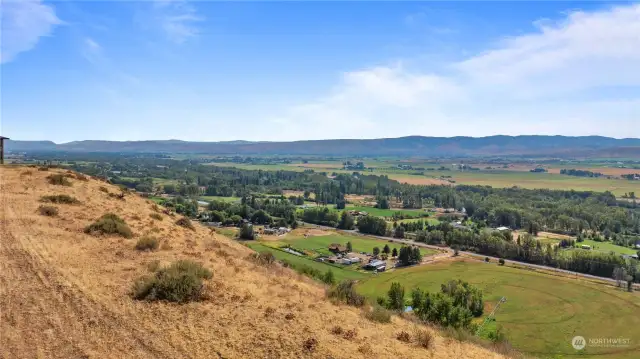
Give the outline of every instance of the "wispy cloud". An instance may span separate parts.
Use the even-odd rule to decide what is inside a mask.
[[[36,46],[41,37],[50,35],[56,26],[63,23],[56,15],[54,6],[42,4],[40,0],[24,0],[22,1],[3,1],[1,14],[2,22],[1,28],[2,34],[2,40],[0,48],[0,63],[7,63],[15,59],[18,54],[31,50]]]
[[[593,12],[572,11],[559,22],[546,22],[534,32],[502,40],[484,52],[459,62],[448,64],[446,72],[415,71],[400,64],[364,69],[346,73],[328,95],[311,102],[290,108],[285,114],[271,120],[286,125],[283,135],[289,138],[356,137],[400,136],[414,134],[437,135],[488,135],[497,133],[512,134],[526,133],[583,135],[595,133],[617,137],[640,136],[640,40],[640,4]],[[624,92],[625,96],[606,96],[612,91]],[[317,130],[332,128],[332,134]]]
[[[169,40],[177,44],[181,44],[198,35],[199,33],[198,23],[204,20],[203,16],[198,15],[196,8],[185,0],[156,0],[153,5],[153,10],[160,27]]]

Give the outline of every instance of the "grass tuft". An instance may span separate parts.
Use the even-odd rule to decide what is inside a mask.
[[[74,197],[67,195],[62,194],[64,195],[54,195],[42,196],[40,200],[42,202],[54,203],[59,204],[76,204],[80,203],[80,201]]]
[[[195,230],[195,228],[189,218],[185,217],[182,217],[175,222],[175,224],[180,226],[191,230]]]
[[[369,311],[365,313],[365,317],[370,320],[374,322],[383,323],[390,323],[391,321],[391,313],[386,309],[380,306],[376,305]]]
[[[101,234],[108,235],[113,234],[121,236],[125,238],[131,238],[133,235],[132,231],[123,219],[112,213],[107,213],[101,217],[93,223],[85,228],[84,232],[90,234]]]
[[[150,216],[152,219],[159,221],[162,221],[163,219],[163,218],[160,214],[156,213],[151,213]]]
[[[140,251],[154,251],[158,249],[161,242],[157,239],[152,237],[141,237],[137,242],[135,246],[136,249]]]
[[[52,174],[46,177],[49,184],[56,185],[67,186],[71,186],[72,184],[64,175],[60,174]]]
[[[38,209],[38,211],[41,215],[53,217],[58,215],[58,210],[56,207],[52,206],[40,206]]]
[[[199,263],[187,260],[181,260],[173,263],[169,266],[158,270],[152,275],[140,278],[135,282],[130,295],[136,300],[159,301],[166,301],[179,303],[183,303],[202,300],[204,293],[204,285],[203,280],[212,278],[212,273],[209,269],[205,268]]]

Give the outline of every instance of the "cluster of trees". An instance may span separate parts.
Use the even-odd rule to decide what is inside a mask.
[[[288,226],[297,227],[296,206],[291,201],[282,196],[278,198],[261,198],[254,196],[246,196],[242,198],[240,203],[231,203],[215,200],[210,202],[208,206],[208,210],[199,214],[200,218],[213,222],[220,222],[224,225],[241,225],[244,220],[257,224],[265,225]]]
[[[603,174],[598,172],[594,172],[586,170],[572,169],[560,169],[560,174],[573,176],[584,177],[599,177],[603,176]]]
[[[623,178],[629,180],[638,180],[636,179],[640,178],[640,173],[636,173],[634,174],[624,174],[620,176]]]
[[[572,240],[567,240],[558,246],[543,245],[530,234],[519,235],[515,242],[510,231],[503,232],[486,230],[478,231],[469,231],[453,229],[445,223],[440,225],[434,231],[423,231],[418,233],[416,240],[431,244],[443,244],[463,250],[491,256],[537,264],[604,277],[611,277],[615,268],[620,267],[625,268],[629,266],[626,260],[618,254],[593,251],[562,251],[562,247],[573,247],[576,243]],[[640,273],[636,273],[635,267],[628,273],[634,277],[636,282],[640,282]]]
[[[482,292],[477,288],[461,280],[453,280],[441,285],[441,292],[431,293],[415,287],[411,293],[411,304],[414,314],[421,320],[446,327],[470,329],[473,317],[480,317],[483,313],[484,305]],[[379,298],[378,303],[388,309],[401,312],[405,309],[405,288],[399,283],[393,282],[387,294],[387,298]]]
[[[387,224],[385,220],[379,217],[371,216],[366,216],[358,218],[357,225],[358,231],[362,233],[383,236],[387,235]]]
[[[406,266],[420,263],[422,259],[422,254],[417,246],[406,246],[401,248],[397,256],[398,263],[402,266]]]

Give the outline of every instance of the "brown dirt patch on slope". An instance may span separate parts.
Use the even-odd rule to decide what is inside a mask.
[[[176,226],[174,217],[156,222],[148,216],[155,212],[151,201],[129,194],[123,200],[110,197],[98,188],[105,185],[111,192],[118,192],[115,187],[96,180],[82,181],[72,180],[71,188],[48,185],[45,176],[58,170],[20,175],[26,168],[0,167],[0,346],[3,358],[349,358],[425,358],[429,353],[413,344],[406,344],[394,339],[400,330],[411,331],[412,324],[395,316],[390,324],[378,324],[367,321],[356,308],[333,305],[325,299],[323,287],[285,268],[265,269],[245,259],[251,250],[238,243],[197,224],[195,231]],[[127,295],[135,279],[147,273],[149,264],[157,261],[164,265],[178,259],[190,259],[200,262],[213,271],[213,278],[207,281],[209,296],[205,301],[182,305],[134,301]],[[123,218],[133,230],[134,238],[96,237],[83,233],[83,228],[106,212],[112,212]],[[483,348],[436,336],[432,358],[490,358],[499,356]],[[46,217],[36,214],[40,196],[53,194],[66,194],[78,198],[82,205],[60,205],[58,217]],[[136,240],[143,235],[152,235],[162,240],[161,249],[154,252],[139,252],[134,249]],[[332,334],[330,329],[337,325],[358,331],[358,338],[351,341]],[[314,351],[305,350],[304,343],[315,340]],[[361,349],[364,345],[371,350],[366,356]]]

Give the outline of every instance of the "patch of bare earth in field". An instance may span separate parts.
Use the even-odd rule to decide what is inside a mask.
[[[120,193],[116,187],[93,179],[86,181],[71,178],[72,187],[49,185],[45,177],[60,170],[41,171],[24,167],[0,167],[0,358],[366,358],[491,358],[500,356],[479,346],[441,337],[436,331],[433,348],[429,350],[395,339],[400,330],[412,333],[413,324],[395,316],[390,324],[373,323],[364,318],[359,309],[333,304],[325,299],[325,287],[278,265],[266,268],[246,259],[251,250],[234,241],[198,225],[192,230],[175,225],[176,218],[160,212],[148,200],[132,195],[120,199],[107,193]],[[205,281],[207,295],[204,300],[182,305],[160,302],[135,301],[128,294],[136,278],[149,273],[149,265],[154,263],[167,264],[179,259],[190,259],[201,263],[213,272],[213,278]],[[123,218],[133,231],[133,239],[84,234],[85,227],[107,212],[112,212]],[[65,193],[78,199],[80,204],[55,204],[59,211],[57,216],[43,216],[38,213],[40,196]],[[161,240],[160,250],[152,252],[141,252],[134,249],[136,240],[144,235],[151,235]],[[352,339],[331,333],[335,326],[358,332]]]

